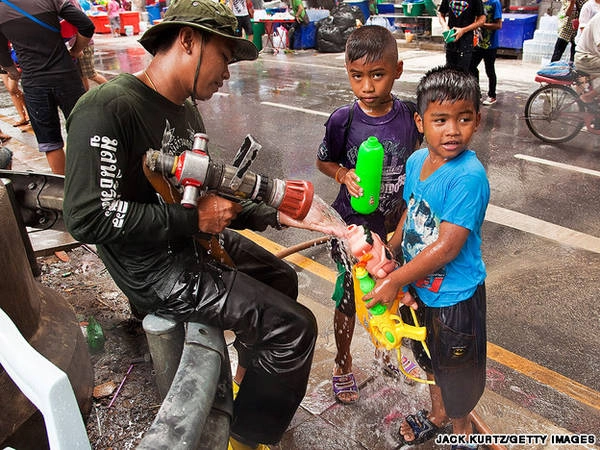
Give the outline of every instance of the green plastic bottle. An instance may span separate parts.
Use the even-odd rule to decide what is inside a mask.
[[[95,353],[101,352],[104,348],[105,338],[102,328],[99,322],[92,316],[88,317],[87,335],[87,339],[88,345],[90,352]]]
[[[351,205],[354,210],[361,214],[369,214],[375,211],[379,204],[384,154],[384,148],[375,136],[370,136],[360,145],[357,157],[357,161],[355,170],[360,180],[358,183],[363,190],[363,195],[360,197],[351,197]]]

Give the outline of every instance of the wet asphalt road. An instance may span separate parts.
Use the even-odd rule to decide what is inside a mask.
[[[537,86],[533,79],[537,66],[512,59],[498,59],[497,64],[498,79],[498,104],[482,109],[482,124],[472,143],[487,170],[491,185],[491,202],[483,232],[484,255],[488,270],[488,341],[596,391],[600,391],[600,314],[597,302],[600,297],[600,137],[583,132],[568,144],[546,145],[531,135],[522,117],[526,98]],[[229,162],[246,134],[250,133],[264,146],[252,168],[256,172],[284,179],[306,179],[314,182],[316,194],[329,203],[337,193],[337,184],[315,169],[315,152],[323,136],[325,120],[335,108],[353,100],[344,69],[342,56],[338,54],[319,54],[309,50],[290,54],[264,54],[255,62],[245,62],[231,66],[231,78],[214,98],[199,105],[209,133],[211,154],[214,158]],[[149,57],[133,38],[113,38],[96,35],[97,69],[109,78],[121,72],[134,72],[142,69]],[[444,62],[443,52],[401,48],[405,71],[394,89],[399,98],[413,99],[417,82],[426,70]],[[308,273],[301,276],[304,291],[329,306],[332,285]],[[268,238],[284,246],[290,246],[318,236],[305,230],[266,231]],[[329,268],[333,267],[325,245],[302,253]],[[482,69],[481,90],[486,93],[487,81]],[[528,157],[540,158],[532,162]]]

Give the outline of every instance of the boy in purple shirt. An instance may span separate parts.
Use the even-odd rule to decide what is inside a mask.
[[[405,163],[410,154],[420,145],[422,136],[418,131],[414,122],[414,108],[394,97],[391,92],[395,80],[402,76],[403,62],[398,59],[397,45],[392,33],[380,26],[373,25],[358,28],[349,36],[346,46],[346,68],[352,90],[358,101],[342,107],[333,112],[326,123],[325,137],[317,152],[317,168],[340,184],[340,190],[332,206],[347,224],[364,225],[377,234],[386,242],[387,233],[393,230],[404,208],[402,197],[405,174]],[[345,270],[338,240],[333,239],[332,257],[337,264],[340,273],[333,299],[337,302],[334,317],[334,329],[337,351],[333,373],[333,391],[337,401],[345,404],[354,403],[358,398],[358,388],[353,374],[350,347],[354,329],[356,312],[351,272]],[[360,214],[353,210],[350,203],[351,196],[358,197],[362,194],[355,171],[358,148],[370,136],[376,136],[384,148],[384,159],[380,201],[377,211],[367,215]]]

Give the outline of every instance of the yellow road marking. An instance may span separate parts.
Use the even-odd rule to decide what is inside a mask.
[[[600,410],[600,392],[596,391],[547,368],[496,345],[488,342],[487,347],[487,356],[491,359],[553,389],[595,409]],[[296,253],[284,258],[288,261],[334,284],[338,273],[300,254]],[[278,253],[286,248],[252,231],[244,230],[239,232],[262,247],[273,253]]]

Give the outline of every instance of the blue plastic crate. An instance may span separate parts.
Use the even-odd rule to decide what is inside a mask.
[[[303,26],[297,28],[296,32],[294,34],[293,44],[293,49],[301,49],[316,48],[316,26],[314,22],[311,22],[306,25],[301,25]]]
[[[498,31],[499,35],[499,47],[520,50],[523,48],[523,43],[525,40],[532,39],[536,28],[538,15],[536,14],[509,14],[503,14],[502,28]]]

